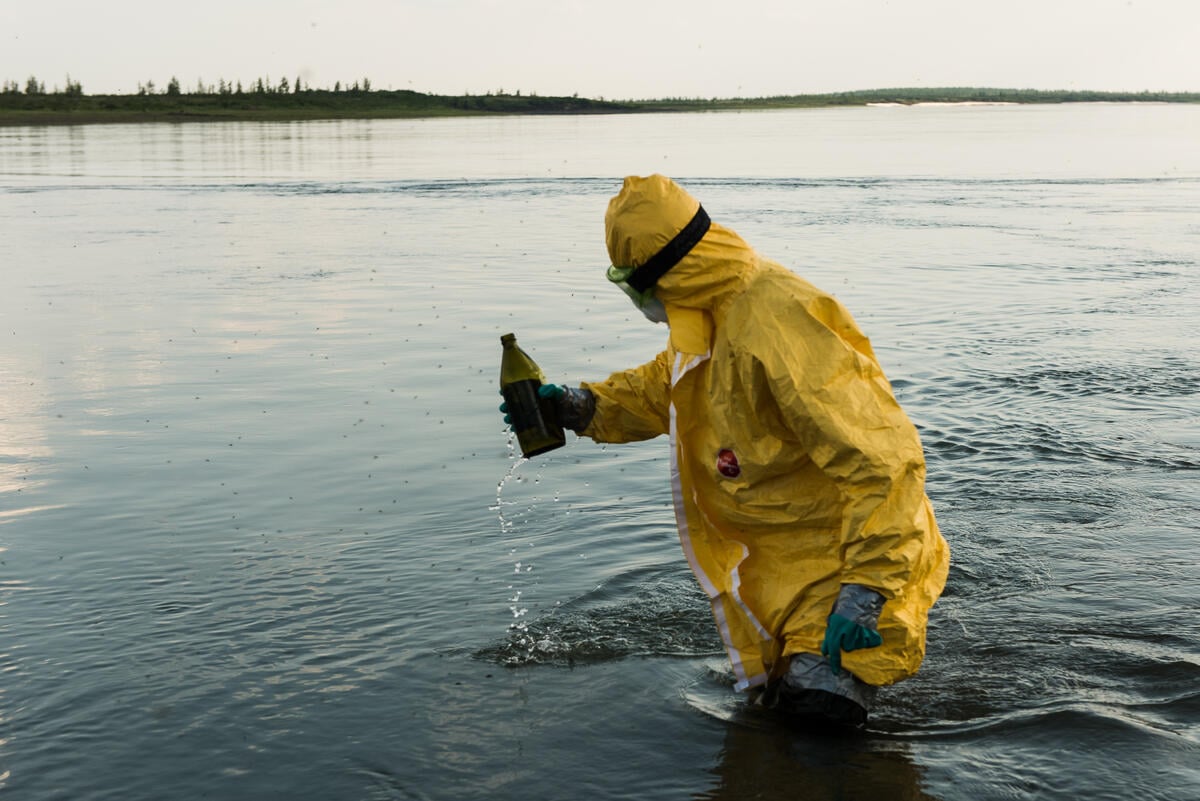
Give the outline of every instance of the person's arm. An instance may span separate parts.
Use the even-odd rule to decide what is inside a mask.
[[[648,439],[667,433],[669,428],[670,376],[665,350],[652,361],[633,369],[615,373],[603,382],[583,382],[581,388],[592,393],[595,400],[594,412],[589,424],[578,433],[600,442],[630,442]]]

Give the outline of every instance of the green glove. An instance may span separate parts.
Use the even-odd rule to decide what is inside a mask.
[[[841,672],[841,652],[876,647],[882,644],[882,637],[875,627],[885,601],[881,594],[865,586],[854,584],[843,584],[828,621],[820,652],[829,663],[835,676]]]
[[[876,647],[882,644],[882,638],[878,631],[864,627],[847,618],[835,613],[830,615],[821,649],[821,653],[829,662],[834,674],[839,674],[841,665],[841,652]]]

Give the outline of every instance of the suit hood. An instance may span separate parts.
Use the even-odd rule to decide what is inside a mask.
[[[611,263],[618,267],[640,267],[665,248],[693,220],[700,208],[700,203],[670,178],[656,174],[645,177],[627,176],[620,192],[610,200],[605,217],[606,242]],[[700,240],[654,284],[655,294],[666,306],[674,328],[679,309],[702,311],[713,317],[719,316],[721,308],[744,289],[757,267],[758,257],[754,250],[732,230],[713,222]]]

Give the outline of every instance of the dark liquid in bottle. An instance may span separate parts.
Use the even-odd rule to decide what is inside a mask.
[[[558,448],[565,444],[565,437],[552,402],[538,397],[537,390],[543,380],[541,370],[531,358],[517,346],[514,334],[507,334],[501,338],[504,349],[502,357],[501,382],[501,391],[505,399],[506,407],[523,454],[527,458]]]

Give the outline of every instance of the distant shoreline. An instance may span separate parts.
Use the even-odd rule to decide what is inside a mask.
[[[571,115],[933,105],[1018,105],[1098,102],[1137,103],[1200,103],[1200,93],[1056,91],[973,88],[883,89],[837,93],[748,98],[679,98],[615,101],[602,99],[497,93],[451,96],[405,91],[351,89],[290,91],[265,89],[195,93],[180,92],[103,95],[85,95],[76,84],[68,92],[0,92],[0,126],[78,125],[111,123],[247,121],[277,122],[348,119],[403,119],[462,116],[519,115]]]

